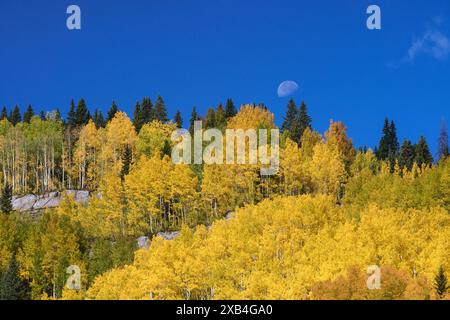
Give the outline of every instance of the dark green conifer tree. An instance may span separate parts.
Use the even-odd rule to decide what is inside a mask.
[[[167,110],[164,101],[161,96],[158,96],[154,106],[154,118],[157,120],[162,121],[160,122],[165,123],[168,121],[167,114]]]
[[[7,110],[5,106],[3,106],[1,113],[0,120],[8,119],[8,117]]]
[[[407,168],[406,169],[410,171],[411,171],[412,168],[414,163],[415,157],[415,153],[413,144],[408,140],[404,140],[404,141],[401,147],[399,158],[399,165],[401,169]]]
[[[94,117],[93,118],[94,124],[95,124],[97,129],[100,128],[104,128],[106,124],[104,118],[104,117],[101,110],[97,109],[96,109],[94,113]]]
[[[302,138],[304,131],[308,128],[312,129],[311,128],[311,123],[312,119],[311,118],[308,114],[306,105],[304,101],[302,101],[302,102],[299,109],[298,116],[298,120],[297,124],[298,128],[295,128],[294,132],[298,130],[298,132],[295,132],[295,138],[298,140],[296,140],[300,145],[301,136]]]
[[[133,126],[134,126],[137,133],[139,133],[140,130],[142,125],[141,116],[142,110],[141,112],[141,107],[139,102],[136,102],[133,114]]]
[[[215,117],[215,112],[213,108],[209,108],[207,111],[205,118],[205,127],[208,128],[215,128],[216,124]]]
[[[396,159],[397,158],[399,149],[399,142],[397,136],[397,132],[396,127],[394,121],[391,121],[390,128],[390,140],[389,138],[390,143],[390,147],[389,149],[391,154],[395,155]]]
[[[13,255],[7,269],[1,278],[0,283],[0,300],[28,300],[30,297],[29,291],[30,292],[28,284],[20,278],[19,272],[20,268],[16,260],[15,255]]]
[[[230,98],[228,98],[226,103],[225,110],[225,114],[227,119],[228,119],[235,116],[237,113],[237,111],[232,99]]]
[[[416,144],[415,149],[415,161],[420,167],[424,164],[428,166],[431,166],[433,162],[433,158],[430,151],[429,147],[426,141],[424,136],[421,136],[418,143]]]
[[[142,127],[144,124],[152,122],[155,119],[154,114],[153,105],[150,98],[147,97],[143,99],[141,107],[141,111],[140,122],[141,120],[140,126]]]
[[[181,113],[180,111],[177,111],[175,115],[174,122],[177,126],[177,128],[182,128],[183,122],[182,118]]]
[[[289,131],[291,138],[294,133],[296,125],[297,127],[298,114],[298,110],[296,105],[293,99],[291,98],[287,106],[287,109],[286,114],[283,118],[283,122],[281,126],[281,132],[283,133],[287,131]]]
[[[25,112],[23,117],[23,121],[27,123],[30,123],[31,120],[34,115],[34,113],[33,109],[31,105],[28,105],[26,112]]]
[[[442,267],[444,266],[440,266],[438,272],[435,277],[435,290],[437,295],[441,298],[443,297],[449,288],[448,283],[447,277],[446,277],[444,268]]]
[[[124,179],[124,178],[129,172],[132,161],[132,150],[130,146],[128,145],[126,145],[122,156],[122,166],[120,176],[123,181]]]
[[[379,143],[378,152],[378,157],[380,160],[384,160],[388,159],[390,153],[391,139],[390,127],[388,118],[386,118],[384,124],[382,132],[382,136]]]
[[[391,121],[390,127],[389,132],[390,130],[389,143],[390,141],[389,148],[388,161],[390,165],[390,172],[394,172],[397,159],[398,161],[399,149],[399,144],[396,131],[396,127],[393,121]]]
[[[109,122],[114,118],[116,114],[119,110],[118,111],[118,107],[115,102],[114,100],[112,103],[112,105],[107,114],[107,120],[105,121]]]
[[[81,127],[88,123],[88,110],[84,99],[82,97],[79,102],[76,109],[75,116],[75,126]]]
[[[215,124],[218,129],[222,130],[222,131],[226,129],[227,124],[227,120],[225,110],[221,104],[220,103],[216,110],[215,115]]]
[[[21,122],[22,120],[21,114],[18,105],[16,105],[11,113],[10,117],[10,121],[14,126]]]
[[[196,110],[196,107],[194,106],[191,113],[190,124],[189,128],[189,132],[190,132],[192,136],[194,132],[194,122],[198,120],[200,120],[200,118]]]
[[[391,173],[395,168],[396,161],[398,160],[399,152],[399,144],[397,136],[396,127],[394,121],[389,122],[388,118],[386,118],[384,124],[382,132],[382,136],[380,140],[377,156],[380,160],[387,160],[390,166]]]

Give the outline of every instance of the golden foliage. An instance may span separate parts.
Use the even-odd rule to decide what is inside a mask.
[[[429,296],[429,286],[439,265],[450,268],[449,242],[450,228],[450,218],[444,209],[402,211],[391,209],[382,209],[372,206],[362,212],[359,219],[347,216],[345,210],[336,206],[332,196],[302,196],[267,200],[257,205],[238,210],[234,219],[226,221],[216,221],[208,231],[202,226],[194,232],[185,228],[180,237],[169,242],[157,237],[152,242],[150,249],[137,251],[133,265],[104,274],[88,292],[88,298],[101,299],[172,299],[307,299],[317,297],[337,299],[344,298],[425,298]],[[351,266],[358,266],[360,271],[372,264],[378,264],[385,272],[381,283],[385,290],[369,295],[360,282],[362,273],[351,271],[348,279],[340,278]],[[349,284],[338,293],[335,289],[325,289],[339,286],[339,282]],[[352,283],[360,288],[350,295]]]
[[[229,119],[227,127],[229,129],[241,129],[245,130],[249,129],[270,128],[274,128],[274,115],[270,112],[262,108],[249,105],[243,105],[238,113],[233,118]]]

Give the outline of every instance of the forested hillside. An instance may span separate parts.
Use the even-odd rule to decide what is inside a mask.
[[[275,176],[260,176],[259,165],[175,165],[170,158],[174,143],[170,137],[174,129],[184,127],[193,133],[195,120],[201,120],[204,128],[269,129],[276,127],[273,115],[265,105],[243,105],[238,112],[232,100],[208,110],[204,117],[193,108],[190,120],[184,123],[179,111],[170,121],[163,98],[159,97],[153,103],[149,97],[137,102],[131,119],[113,102],[106,118],[98,109],[91,113],[82,98],[77,105],[72,101],[68,115],[64,120],[58,110],[36,115],[30,105],[23,116],[17,106],[10,111],[3,107],[0,124],[0,164],[2,171],[0,209],[0,298],[37,299],[387,299],[448,299],[446,281],[450,266],[450,163],[447,132],[443,124],[440,132],[438,153],[434,156],[423,136],[416,142],[405,140],[400,143],[395,123],[386,119],[380,130],[380,143],[373,148],[354,146],[343,123],[331,121],[328,130],[322,134],[315,131],[305,103],[298,106],[291,99],[280,129],[280,169]],[[79,203],[68,194],[58,207],[37,212],[14,212],[11,203],[12,195],[37,194],[65,190],[88,190],[92,195],[88,203]],[[366,286],[366,270],[369,265],[379,265],[382,271],[382,289],[369,291]],[[77,291],[66,287],[69,265],[78,265],[81,271],[81,288]],[[179,230],[181,235],[169,241],[156,236],[159,232]],[[137,238],[146,236],[152,239],[149,248],[137,249]],[[235,212],[233,219],[223,219],[230,212]]]

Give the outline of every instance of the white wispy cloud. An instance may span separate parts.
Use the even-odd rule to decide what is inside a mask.
[[[444,34],[439,31],[433,30],[435,31],[429,31],[425,33],[419,38],[414,41],[413,42],[408,51],[408,59],[413,62],[417,56],[421,54],[425,54],[431,56],[436,59],[443,60],[447,58],[450,54],[450,39]]]
[[[432,17],[425,30],[420,36],[415,38],[411,43],[404,56],[399,60],[392,60],[386,63],[386,67],[393,70],[400,68],[403,64],[411,64],[420,56],[427,56],[437,60],[444,61],[450,57],[450,38],[447,34],[448,29],[445,29],[447,18],[442,15]]]

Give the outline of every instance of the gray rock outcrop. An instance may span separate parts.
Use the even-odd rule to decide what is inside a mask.
[[[172,240],[179,236],[180,232],[178,231],[174,231],[176,232],[161,232],[157,233],[157,236],[159,236],[166,240]]]
[[[43,210],[43,209],[52,208],[59,206],[63,197],[63,195],[67,194],[73,196],[74,200],[80,203],[85,204],[89,201],[90,195],[90,191],[69,190],[62,192],[51,192],[41,195],[37,195],[31,194],[23,196],[17,197],[18,196],[13,197],[12,202],[13,209],[21,212]]]

